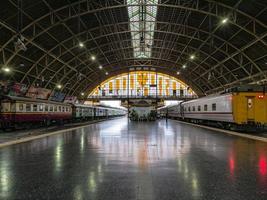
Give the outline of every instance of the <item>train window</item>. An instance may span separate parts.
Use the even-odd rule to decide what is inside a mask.
[[[19,104],[19,110],[22,111],[23,111],[23,104]]]
[[[59,106],[59,112],[61,112],[61,106]]]
[[[33,111],[36,112],[37,112],[37,104],[34,104],[33,107]]]
[[[186,107],[184,107],[184,111],[186,111]]]
[[[201,106],[198,106],[198,111],[201,111]]]
[[[45,111],[48,111],[48,105],[45,105]]]
[[[59,107],[55,106],[54,109],[55,112],[57,112],[57,108]]]
[[[26,112],[30,112],[31,110],[31,104],[26,104]]]
[[[53,107],[54,106],[50,105],[49,110],[51,112],[53,112]]]
[[[43,111],[43,105],[39,105],[39,111]]]
[[[11,112],[15,112],[16,110],[16,104],[15,103],[11,103]]]
[[[195,111],[195,106],[193,106],[193,111]]]
[[[212,111],[216,111],[216,103],[215,103],[213,104],[212,105]]]
[[[62,106],[62,112],[65,112],[65,108],[66,107]]]
[[[207,111],[208,109],[208,105],[204,105],[204,111]]]
[[[191,107],[189,105],[188,111],[191,111]]]

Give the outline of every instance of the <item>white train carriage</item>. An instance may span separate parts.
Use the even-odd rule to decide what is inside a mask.
[[[168,117],[173,118],[180,118],[182,117],[181,113],[182,115],[181,109],[181,105],[179,104],[177,105],[170,105],[168,108]]]
[[[180,115],[178,112],[178,117],[185,118],[201,120],[219,121],[224,122],[234,122],[234,119],[232,107],[232,94],[225,94],[223,95],[206,97],[182,103],[181,106]],[[179,110],[179,108],[176,109]]]
[[[82,120],[93,119],[94,117],[94,107],[89,105],[78,104],[74,104],[76,105],[73,105],[73,118],[77,120]]]
[[[108,112],[107,108],[98,106],[99,107],[95,107],[95,117],[100,118],[107,117],[108,116]]]

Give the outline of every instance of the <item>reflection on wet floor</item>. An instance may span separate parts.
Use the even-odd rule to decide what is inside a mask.
[[[156,122],[130,122],[125,118],[92,125],[66,133],[6,148],[0,149],[0,199],[115,199],[142,199],[146,200],[153,199],[258,199],[267,199],[267,145],[264,143],[222,134],[172,121],[160,120]]]

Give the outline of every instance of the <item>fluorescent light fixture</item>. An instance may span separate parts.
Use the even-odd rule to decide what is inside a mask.
[[[130,22],[130,27],[132,39],[132,44],[135,58],[150,58],[151,56],[151,48],[153,44],[154,35],[158,6],[157,8],[158,0],[148,0],[144,1],[136,0],[127,0],[128,10],[128,15]]]

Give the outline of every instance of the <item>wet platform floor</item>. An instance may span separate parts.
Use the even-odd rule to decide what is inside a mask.
[[[155,122],[130,122],[125,118],[103,122],[62,134],[0,149],[0,199],[78,199],[125,200],[159,200],[221,199],[226,200],[243,199],[267,199],[267,144],[255,141],[199,128],[173,121],[160,120]]]

